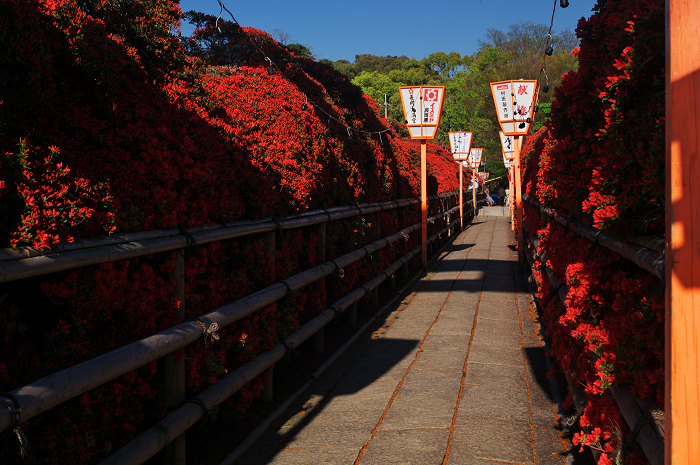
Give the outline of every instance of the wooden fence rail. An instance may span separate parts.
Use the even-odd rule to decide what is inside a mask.
[[[280,230],[295,229],[403,207],[419,203],[418,199],[402,199],[395,201],[361,205],[334,210],[317,211],[295,217],[277,220],[273,219],[251,222],[242,221],[227,224],[187,229],[183,231],[177,230],[150,231],[89,240],[83,240],[78,243],[61,246],[55,251],[44,251],[28,248],[17,251],[9,249],[0,250],[0,282],[5,282],[102,263],[133,258],[150,254],[175,250],[187,247],[193,239],[198,244],[202,244]]]
[[[20,422],[25,421],[53,407],[199,340],[205,332],[215,324],[221,329],[281,299],[289,293],[334,273],[395,242],[419,230],[422,225],[414,224],[396,233],[267,287],[232,303],[202,315],[195,321],[187,321],[148,337],[48,376],[10,392],[19,402],[21,409]],[[85,244],[76,245],[69,249],[42,255],[35,251],[7,252],[0,259],[0,282],[24,278],[82,266],[182,248],[186,246],[187,238],[179,231],[166,231],[157,236],[137,234],[121,236],[122,243],[109,243],[112,238],[89,241]],[[312,225],[417,204],[417,199],[404,199],[396,201],[313,212],[282,220],[269,220],[245,224],[227,225],[215,228],[202,228],[188,231],[199,244],[229,238],[275,231],[278,227],[288,229]],[[0,433],[10,427],[13,421],[9,411],[3,408],[0,412]],[[430,218],[431,222],[459,213],[459,205]],[[439,235],[455,227],[459,222],[450,222],[449,226],[441,231]],[[432,197],[432,199],[453,197],[455,192]]]
[[[292,350],[324,327],[354,303],[368,295],[390,276],[413,257],[421,253],[421,247],[416,247],[391,265],[370,281],[343,297],[292,334],[282,343],[277,344],[271,351],[263,353],[220,380],[197,396],[198,403],[189,402],[170,414],[156,425],[103,461],[101,465],[137,465],[143,463],[196,423],[206,414],[205,409],[200,406],[199,401],[208,410],[222,402],[285,356],[288,350]],[[458,223],[453,223],[427,239],[432,242],[455,227]],[[445,216],[451,212],[458,211],[458,206],[448,212],[432,217],[433,221]]]
[[[651,401],[640,399],[632,393],[631,389],[626,385],[610,386],[610,391],[629,427],[635,436],[633,439],[638,443],[651,465],[664,465],[664,446],[665,436],[663,416],[663,411],[656,409]],[[562,304],[566,307],[566,298],[568,294],[568,286],[560,282],[552,269],[545,264],[549,261],[547,254],[540,249],[539,238],[531,235],[529,231],[525,230],[525,235],[532,246],[532,257],[528,256],[528,262],[533,269],[536,265],[535,259],[539,260],[545,273]],[[571,378],[567,374],[567,379],[572,397],[578,411],[582,413],[587,403],[585,393],[571,382]]]
[[[599,245],[634,263],[638,266],[664,280],[665,268],[665,259],[663,255],[659,255],[658,250],[655,246],[662,239],[652,238],[635,238],[643,244],[624,242],[598,229],[573,221],[562,215],[554,213],[551,208],[545,206],[527,194],[523,194],[523,200],[550,217],[572,232]]]

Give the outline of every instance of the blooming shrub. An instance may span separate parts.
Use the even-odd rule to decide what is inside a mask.
[[[0,0],[0,42],[14,45],[0,49],[0,247],[51,247],[80,238],[112,233],[199,226],[294,213],[308,209],[419,196],[419,145],[401,139],[402,130],[381,119],[376,102],[329,66],[298,57],[262,31],[223,24],[235,46],[227,61],[203,61],[171,33],[179,27],[180,11],[175,0],[141,0],[130,2],[105,2],[94,0]],[[173,252],[103,264],[0,285],[0,390],[7,391],[135,341],[178,323]],[[329,224],[324,251],[320,233],[314,227],[277,236],[275,252],[269,254],[267,237],[242,238],[186,248],[185,318],[192,318],[420,221],[419,207],[413,206]],[[97,463],[165,416],[163,367],[153,362],[30,420],[22,425],[35,445],[26,463]],[[345,269],[345,277],[331,276],[220,331],[221,339],[208,348],[196,343],[175,354],[186,362],[188,399],[289,335],[349,290],[366,281],[421,241],[414,236]],[[429,143],[429,195],[457,189],[457,167],[446,150]],[[238,416],[260,393],[263,383],[259,377],[226,402],[221,415]],[[272,58],[289,80],[268,72],[268,64],[244,36],[244,32]],[[187,40],[195,44],[208,39],[204,28]],[[431,215],[438,210],[440,200],[431,202]],[[344,124],[357,129],[351,139]]]
[[[69,177],[70,169],[55,161],[59,151],[54,147],[49,147],[49,154],[42,160],[40,156],[31,157],[25,140],[21,140],[16,158],[7,157],[5,163],[15,168],[18,178],[16,183],[17,193],[16,199],[5,199],[6,203],[3,209],[9,210],[12,200],[19,201],[23,209],[17,229],[10,234],[10,244],[15,247],[19,242],[30,243],[39,248],[62,242],[72,242],[73,238],[69,233],[77,233],[79,227],[84,230],[84,234],[109,233],[115,230],[111,220],[114,215],[109,210],[110,197],[103,184],[91,186],[86,179]]]
[[[574,51],[579,57],[579,69],[565,74],[561,86],[556,89],[550,122],[528,139],[521,154],[525,192],[571,220],[585,223],[622,239],[638,235],[663,234],[664,182],[664,5],[661,1],[619,2],[600,0],[591,19],[580,21],[577,31],[582,46]],[[533,271],[539,287],[537,295],[543,310],[542,319],[551,342],[551,353],[561,369],[586,391],[588,404],[580,419],[580,427],[589,429],[575,434],[573,443],[597,448],[601,452],[599,464],[611,463],[622,438],[629,430],[609,390],[614,384],[627,383],[638,396],[652,399],[662,409],[664,394],[664,332],[663,281],[611,252],[568,231],[557,222],[543,220],[536,209],[525,203],[524,226],[530,234],[539,236],[540,247],[547,255],[547,264],[538,262]],[[560,282],[569,288],[565,303],[560,302],[543,269],[545,265],[551,267]],[[632,463],[644,463],[644,459],[632,453]]]

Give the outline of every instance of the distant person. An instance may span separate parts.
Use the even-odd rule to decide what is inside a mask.
[[[505,203],[506,191],[503,186],[500,186],[500,187],[497,194],[498,196],[498,205],[503,206]]]

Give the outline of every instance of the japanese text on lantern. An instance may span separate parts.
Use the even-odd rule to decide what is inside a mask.
[[[410,117],[412,118],[411,123],[415,125],[417,118],[417,111],[415,107],[414,89],[410,89],[408,90],[409,96],[409,102],[411,114]]]
[[[501,84],[496,86],[497,95],[501,104],[499,107],[501,115],[501,120],[510,119],[510,109],[511,105],[510,98],[510,84]]]
[[[424,109],[424,118],[422,122],[430,124],[436,122],[436,106],[439,100],[439,89],[433,88],[426,88],[424,91],[424,95],[423,100],[425,108]]]

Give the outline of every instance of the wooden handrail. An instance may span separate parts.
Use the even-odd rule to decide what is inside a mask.
[[[271,351],[263,353],[215,383],[196,397],[209,409],[221,403],[282,358],[290,348],[297,347],[335,318],[339,311],[343,311],[367,295],[412,258],[421,253],[421,245],[410,251],[371,280],[337,301],[322,313],[315,317],[286,339],[284,343],[277,344]],[[203,417],[203,409],[197,404],[189,402],[170,414],[156,425],[117,451],[105,460],[101,465],[119,465],[124,464],[137,465],[143,463],[162,449],[173,439],[182,434]],[[453,223],[430,237],[428,241],[432,241],[457,225]],[[454,213],[458,206],[449,211]]]
[[[663,280],[665,273],[665,257],[656,251],[636,243],[624,242],[598,229],[573,221],[562,215],[556,214],[549,208],[527,194],[523,194],[523,199],[529,204],[552,218],[562,225],[576,234],[592,242],[597,243],[603,247],[632,262],[641,268],[653,274]],[[649,245],[655,242],[651,239],[649,239]],[[643,239],[637,238],[637,242]]]
[[[182,230],[172,229],[119,234],[107,237],[80,239],[73,243],[60,245],[55,249],[35,249],[28,246],[17,249],[0,249],[0,283],[22,279],[75,268],[137,257],[184,248],[192,240],[200,244],[275,231],[278,227],[283,230],[294,229],[409,206],[420,202],[412,198],[376,203],[316,210],[279,220],[270,218],[258,221],[239,221],[222,225],[218,224]],[[455,196],[457,192],[449,192],[437,195],[429,196],[429,200]]]
[[[163,331],[69,368],[47,376],[10,392],[19,402],[21,409],[20,421],[25,421],[49,409],[142,366],[197,341],[203,334],[203,327],[197,321],[186,321]],[[198,318],[207,328],[215,322],[221,329],[281,299],[291,291],[300,289],[406,237],[422,228],[419,223],[337,258],[281,281],[227,305],[202,315]],[[11,414],[5,409],[0,409],[0,433],[12,425]],[[456,207],[430,218],[434,221],[460,210]]]
[[[10,249],[0,249],[0,282],[12,281],[75,268],[137,257],[186,247],[192,239],[198,244],[202,244],[239,237],[274,231],[279,227],[283,229],[292,229],[369,214],[411,205],[417,203],[417,199],[403,199],[394,201],[348,207],[333,211],[316,211],[309,214],[277,220],[271,219],[253,222],[246,221],[188,229],[183,231],[177,230],[164,230],[124,234],[113,238],[107,237],[81,241],[81,244],[69,244],[59,247],[56,251],[27,248],[17,251]]]
[[[610,391],[631,431],[638,430],[638,442],[651,465],[664,465],[664,445],[665,439],[664,422],[662,417],[663,411],[656,409],[652,402],[638,398],[627,385],[610,386]],[[548,278],[562,304],[566,307],[566,297],[568,293],[568,286],[560,282],[551,268],[545,264],[550,260],[545,252],[540,252],[539,239],[526,231],[526,236],[533,247],[535,257],[539,257]],[[585,394],[574,386],[567,373],[567,378],[577,409],[582,412],[587,402]],[[651,418],[645,423],[643,421],[646,416]],[[661,415],[652,415],[656,412],[661,412]]]

